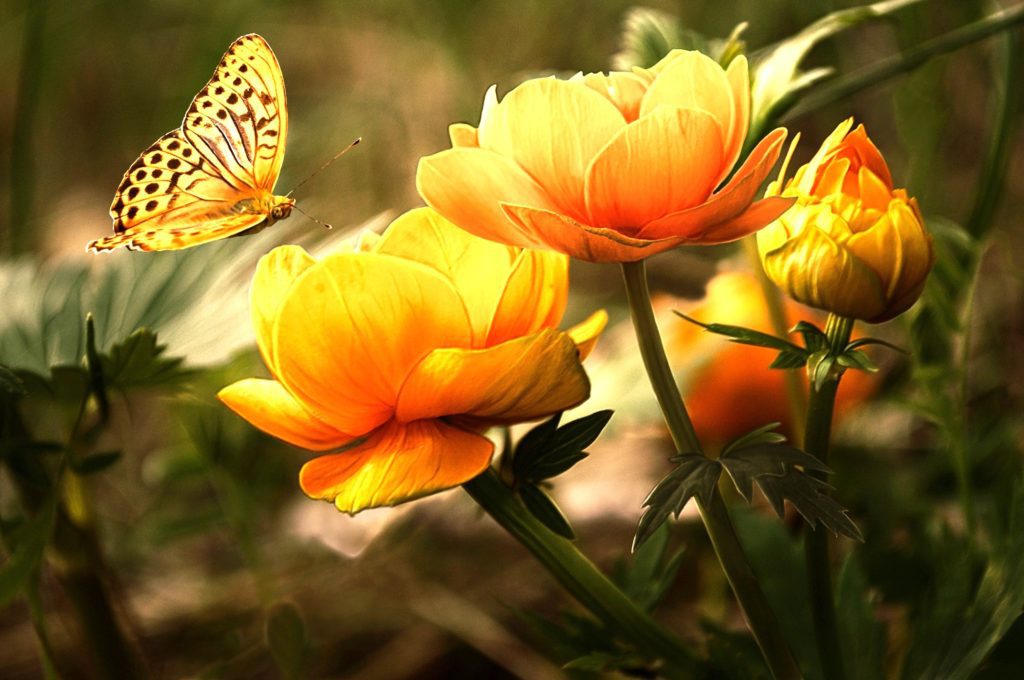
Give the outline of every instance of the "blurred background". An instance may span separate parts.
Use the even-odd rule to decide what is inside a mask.
[[[478,122],[484,91],[494,82],[503,94],[527,76],[609,70],[633,2],[520,0],[221,2],[6,0],[0,14],[0,364],[49,380],[27,407],[33,438],[63,441],[74,434],[75,402],[64,400],[54,365],[81,365],[83,313],[93,311],[101,352],[146,325],[181,363],[112,395],[112,418],[94,448],[119,453],[115,463],[76,486],[101,552],[119,616],[156,677],[278,677],[288,665],[267,638],[268,621],[290,621],[302,673],[310,677],[387,678],[564,677],[561,665],[577,656],[581,610],[459,490],[401,508],[346,516],[302,497],[295,477],[307,454],[264,437],[215,403],[219,386],[262,371],[248,322],[247,285],[258,257],[277,244],[297,242],[321,249],[359,227],[378,229],[419,201],[413,181],[418,158],[447,147],[450,122]],[[852,376],[842,387],[835,485],[869,540],[857,550],[858,585],[872,603],[871,619],[888,640],[876,663],[890,675],[914,663],[911,618],[941,593],[936,562],[957,543],[929,543],[940,534],[971,543],[962,503],[966,483],[980,514],[998,509],[1020,464],[1024,355],[1023,284],[1024,134],[1017,109],[1000,105],[1020,87],[1005,80],[1007,45],[998,35],[936,58],[916,70],[784,123],[804,136],[796,158],[802,163],[842,118],[855,115],[885,154],[898,186],[906,186],[943,237],[939,254],[966,270],[942,279],[971,288],[967,301],[934,292],[915,313],[869,332],[915,350],[915,358],[874,351],[880,374]],[[124,170],[154,139],[175,127],[231,40],[249,31],[262,34],[275,50],[286,78],[290,130],[279,194],[297,184],[358,135],[364,141],[295,195],[304,211],[337,227],[329,233],[299,213],[258,235],[179,253],[86,255],[85,242],[111,232],[108,205]],[[554,490],[587,555],[628,581],[630,542],[645,494],[668,469],[671,447],[640,371],[616,267],[573,263],[569,324],[604,306],[614,322],[589,364],[595,395],[578,413],[616,408],[609,430]],[[705,441],[722,443],[763,422],[783,420],[768,351],[730,347],[687,326],[670,311],[684,308],[703,320],[769,328],[749,300],[759,295],[740,247],[669,252],[649,262],[671,355]],[[699,524],[685,515],[671,530],[671,550],[686,546],[679,572],[658,608],[659,618],[692,640],[721,639],[724,658],[751,656],[743,626]],[[36,632],[44,612],[51,654],[64,677],[99,677],[86,661],[68,593],[43,569],[36,598],[10,598],[0,610],[0,678],[44,678]],[[809,54],[805,68],[828,65],[844,75],[977,19],[996,7],[988,3],[924,1],[826,40]],[[741,20],[749,52],[784,39],[829,12],[860,4],[827,0],[651,0],[643,4],[708,37],[726,37]],[[738,508],[736,521],[773,597],[802,569],[790,527],[759,506]],[[1013,628],[985,671],[1013,666],[1024,631]],[[11,481],[0,473],[0,518],[20,513]],[[701,298],[717,272],[732,272],[715,285],[726,293]],[[822,318],[794,305],[791,320]],[[1005,172],[992,176],[993,158],[1005,160]]]

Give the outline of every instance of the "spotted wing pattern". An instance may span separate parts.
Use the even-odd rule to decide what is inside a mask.
[[[180,129],[167,133],[147,148],[127,170],[116,192],[110,209],[115,235],[91,241],[86,248],[93,251],[106,250],[123,245],[139,250],[180,249],[239,233],[263,222],[267,215],[238,210],[238,203],[270,192],[276,182],[283,160],[287,118],[283,78],[276,58],[264,39],[251,33],[236,40],[228,49],[207,85],[195,97]]]

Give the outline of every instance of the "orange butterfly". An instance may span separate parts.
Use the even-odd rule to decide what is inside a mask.
[[[210,81],[195,97],[179,128],[160,137],[129,167],[117,189],[110,210],[115,234],[89,242],[87,249],[96,252],[126,245],[129,249],[146,251],[182,249],[249,231],[259,231],[290,215],[295,200],[272,193],[283,163],[288,124],[285,87],[279,63],[267,42],[260,35],[248,34],[235,40],[222,58]]]

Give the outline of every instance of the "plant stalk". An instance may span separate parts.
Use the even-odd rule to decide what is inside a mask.
[[[780,680],[801,678],[799,668],[772,609],[763,593],[736,534],[723,499],[716,487],[710,504],[698,503],[701,516],[717,556],[753,635],[773,676]],[[646,370],[678,452],[704,455],[667,360],[651,304],[644,262],[622,263],[627,297],[639,346]]]

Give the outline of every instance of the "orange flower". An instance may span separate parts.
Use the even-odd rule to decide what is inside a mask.
[[[589,383],[580,363],[607,321],[603,310],[567,333],[556,330],[565,308],[567,292],[567,259],[563,256],[502,246],[472,237],[425,207],[401,215],[377,241],[316,261],[297,245],[277,248],[260,260],[252,287],[252,316],[261,353],[274,379],[245,379],[220,390],[220,400],[259,429],[297,446],[320,452],[351,445],[348,450],[312,459],[301,469],[300,484],[309,497],[333,500],[340,510],[352,513],[371,507],[395,504],[461,484],[482,472],[488,466],[494,446],[482,433],[492,425],[538,419],[581,403],[589,395]]]
[[[746,58],[738,56],[726,70],[700,52],[675,50],[651,69],[579,75],[567,81],[553,78],[532,79],[518,86],[499,103],[493,86],[486,95],[479,129],[462,123],[450,126],[451,149],[420,159],[416,185],[426,202],[461,227],[487,239],[525,247],[547,248],[595,262],[639,260],[682,244],[711,244],[734,240],[757,230],[783,213],[792,200],[775,197],[753,203],[756,192],[777,159],[786,131],[778,128],[760,142],[727,185],[715,192],[737,161],[749,124],[749,84]]]
[[[716,275],[708,284],[705,298],[693,304],[671,298],[657,298],[656,305],[669,356],[674,366],[680,367],[682,389],[692,420],[703,442],[722,444],[769,422],[781,422],[780,431],[793,439],[792,420],[785,394],[784,371],[768,368],[776,354],[770,349],[733,343],[720,336],[709,333],[672,313],[675,308],[704,323],[714,322],[745,326],[764,332],[773,332],[757,278],[747,273],[731,272]],[[878,375],[852,370],[846,372],[840,386],[835,411],[837,420],[876,391],[879,382]],[[787,323],[792,326],[802,318],[822,326],[824,315],[787,299],[786,304]],[[805,382],[807,373],[800,371]]]

